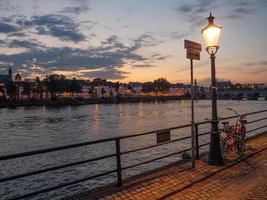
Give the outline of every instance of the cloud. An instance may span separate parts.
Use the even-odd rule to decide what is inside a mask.
[[[132,66],[135,68],[145,68],[152,67],[156,67],[156,65],[148,64],[136,64]]]
[[[158,44],[162,42],[163,41],[161,41],[157,39],[153,36],[155,34],[153,33],[149,32],[141,35],[137,38],[133,40],[134,46],[133,44],[132,48],[136,48],[137,49],[143,46],[143,47],[148,46],[153,46]]]
[[[248,70],[248,73],[262,73],[267,72],[267,60],[263,60],[263,61],[250,62],[244,63],[244,65],[250,68],[246,69],[247,72]],[[244,70],[243,68],[242,70]]]
[[[8,36],[17,37],[24,37],[28,34],[22,32],[16,31],[17,32],[8,33],[7,37]]]
[[[200,14],[204,13],[209,12],[213,9],[218,6],[216,0],[210,1],[212,0],[199,0],[195,1],[188,1],[188,2],[181,5],[177,7],[176,8],[175,10],[182,14]],[[192,3],[193,2],[195,3]]]
[[[69,28],[66,28],[58,26],[51,26],[53,27],[49,27],[48,30],[42,29],[44,28],[39,28],[38,31],[39,34],[51,35],[55,37],[60,38],[62,40],[66,40],[70,41],[77,42],[85,40],[85,36],[83,34],[76,32],[76,31]]]
[[[207,14],[218,8],[222,7],[226,10],[225,14],[221,16],[221,18],[234,19],[239,19],[247,15],[254,13],[256,10],[264,8],[267,6],[267,2],[263,0],[257,0],[253,1],[245,0],[242,1],[238,0],[228,0],[224,1],[214,0],[213,1],[209,0],[198,0],[194,1],[187,1],[184,3],[173,9],[178,14],[180,19],[182,19],[182,21],[185,21],[190,24],[190,29],[189,34],[195,29],[205,24],[206,20],[203,16],[203,14]],[[178,40],[181,34],[177,34]],[[181,37],[183,36],[182,34]]]
[[[114,35],[109,37],[101,43],[101,46],[97,47],[89,47],[86,49],[81,49],[69,47],[56,47],[50,48],[39,44],[37,40],[22,40],[0,41],[0,45],[5,45],[11,47],[23,47],[29,50],[19,53],[10,55],[0,54],[0,60],[6,63],[13,63],[14,70],[23,70],[23,76],[30,76],[33,69],[33,64],[40,68],[34,68],[34,73],[47,74],[51,73],[56,70],[61,71],[63,70],[75,72],[83,69],[94,70],[86,74],[91,76],[89,77],[94,77],[98,76],[105,77],[109,76],[109,79],[120,79],[126,77],[128,74],[120,69],[128,62],[134,61],[146,63],[149,59],[137,54],[135,51],[144,46],[152,44],[150,40],[152,37],[145,35],[141,35],[137,38],[132,40],[130,44],[126,45],[119,41],[117,36]],[[159,55],[155,55],[156,59],[164,59],[166,56],[158,54]],[[145,67],[151,67],[148,63]]]
[[[182,12],[183,13],[185,13],[192,12],[193,8],[193,6],[188,4],[184,4],[180,6],[175,10]]]
[[[7,33],[16,32],[18,29],[16,26],[9,24],[1,22],[0,23],[0,33]]]
[[[261,61],[251,62],[244,63],[244,65],[248,66],[252,66],[250,67],[255,66],[267,66],[267,60],[265,60]]]
[[[59,13],[74,14],[80,14],[84,12],[88,11],[91,9],[87,6],[85,7],[79,6],[75,7],[66,7],[58,12]]]
[[[3,42],[5,43],[0,43],[0,44],[4,45],[3,44],[11,48],[17,48],[21,47],[22,48],[33,49],[43,47],[45,46],[40,45],[37,40],[33,39],[29,40],[22,40],[14,39],[14,40]]]
[[[74,23],[74,22],[70,17],[61,15],[54,15],[50,15],[38,16],[34,16],[31,21],[27,22],[31,25],[36,25],[39,34],[44,34],[51,35],[58,38],[62,40],[69,40],[75,42],[77,42],[85,40],[85,36],[81,33],[79,31],[78,24]]]
[[[80,32],[80,23],[74,21],[73,17],[57,14],[49,14],[47,15],[34,15],[29,19],[23,15],[15,15],[8,17],[1,18],[1,21],[12,23],[16,24],[16,26],[1,22],[0,25],[0,32],[7,33],[21,31],[16,34],[23,34],[31,32],[35,32],[33,30],[37,31],[37,34],[46,35],[50,35],[60,39],[60,40],[64,40],[76,42],[84,41],[86,38],[86,36]],[[20,29],[16,28],[20,26]]]
[[[251,62],[239,63],[233,66],[230,66],[232,70],[233,70],[238,73],[243,72],[247,74],[253,74],[266,73],[267,71],[267,60],[263,60],[261,61],[255,61]]]
[[[160,53],[156,53],[151,56],[152,58],[153,59],[160,60],[164,60],[171,57],[170,55],[164,55]]]
[[[180,20],[189,24],[189,30],[183,33],[173,33],[173,37],[177,39],[179,39],[188,35],[201,26],[203,26],[206,22],[206,18],[202,16],[204,14],[206,15],[211,11],[220,6],[221,1],[217,0],[212,0],[214,1],[208,0],[197,0],[195,1],[183,1],[186,3],[183,3],[177,7],[174,8],[175,13],[178,15]]]
[[[84,73],[84,74],[87,78],[88,76],[92,78],[98,78],[114,80],[122,79],[126,78],[129,73],[127,72],[112,68],[113,69],[108,69],[100,70],[89,72]]]
[[[260,73],[266,73],[267,71],[267,67],[265,66],[260,66],[262,67],[258,67],[252,70],[251,69],[251,73],[257,73],[255,74]]]
[[[225,17],[228,18],[233,19],[237,19],[241,18],[246,15],[253,13],[256,10],[252,8],[242,7],[244,6],[237,8],[233,9],[229,15]]]
[[[25,48],[31,50],[33,50],[43,48],[47,48],[35,39],[31,38],[33,39],[14,39],[0,40],[0,47],[17,48]]]
[[[235,1],[230,1],[228,2],[231,7],[231,9],[229,13],[225,16],[223,17],[226,18],[235,19],[239,19],[247,15],[252,14],[253,14],[256,10],[264,8],[267,6],[267,2],[265,1],[257,0],[253,1],[243,0],[245,1],[241,1],[233,0]]]
[[[170,33],[171,37],[171,38],[176,39],[180,39],[185,37],[189,35],[190,34],[189,30],[188,32],[181,33],[177,32],[172,32]]]
[[[113,48],[124,49],[127,47],[122,43],[120,42],[118,37],[115,35],[111,35],[113,36],[108,37],[106,40],[101,42],[101,43],[103,47],[103,48],[107,50]]]
[[[12,4],[10,0],[1,0],[0,3],[0,10],[3,11],[14,11],[18,8],[16,6]]]
[[[194,65],[194,69],[197,69],[205,67],[209,67],[210,65],[210,61],[205,61],[200,64],[198,64]],[[184,67],[176,71],[179,72],[189,71],[190,69],[189,65],[186,67]]]

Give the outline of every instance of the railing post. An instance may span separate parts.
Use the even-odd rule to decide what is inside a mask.
[[[195,144],[196,150],[195,148],[196,156],[197,161],[199,158],[199,140],[198,129],[198,125],[196,122],[195,127]]]
[[[118,138],[116,138],[116,153],[117,169],[117,186],[122,186],[122,178],[121,163],[121,159],[120,144],[120,139]]]

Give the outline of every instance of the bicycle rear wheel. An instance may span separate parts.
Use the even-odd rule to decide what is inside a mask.
[[[241,159],[244,153],[245,148],[245,144],[243,139],[242,138],[242,137],[235,135],[231,136],[229,136],[225,138],[222,142],[221,147],[222,151],[222,155],[225,162],[235,162]]]

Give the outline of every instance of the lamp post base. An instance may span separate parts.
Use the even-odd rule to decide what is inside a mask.
[[[210,143],[212,143],[212,145],[210,145],[208,161],[209,164],[214,165],[220,166],[224,164],[223,159],[221,153],[220,143],[219,132],[211,132],[210,137]]]

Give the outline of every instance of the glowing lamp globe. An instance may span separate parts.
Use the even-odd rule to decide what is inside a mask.
[[[214,24],[214,22],[213,22],[215,17],[212,16],[210,12],[210,16],[206,19],[208,19],[209,23],[201,32],[206,46],[207,47],[206,49],[210,54],[214,54],[216,53],[218,48],[219,48],[219,41],[222,27],[220,27]]]

